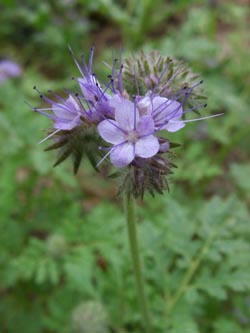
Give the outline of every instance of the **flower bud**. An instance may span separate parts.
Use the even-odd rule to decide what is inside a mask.
[[[75,309],[73,309],[71,320],[72,333],[109,333],[108,326],[108,319],[106,311],[101,303],[94,301],[86,301],[88,302],[83,302],[78,305]]]

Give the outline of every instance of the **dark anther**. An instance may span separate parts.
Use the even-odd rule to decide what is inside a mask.
[[[109,75],[106,76],[111,79],[112,77],[113,76],[109,74]]]
[[[75,93],[75,96],[78,97],[80,95],[77,93]]]
[[[200,84],[203,84],[204,80],[202,80],[201,79]]]

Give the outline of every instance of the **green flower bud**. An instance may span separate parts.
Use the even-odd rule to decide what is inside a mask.
[[[64,237],[64,236],[57,234],[53,234],[49,236],[47,240],[47,250],[49,254],[49,255],[56,259],[61,257],[66,253],[67,249],[67,243]]]
[[[108,318],[105,309],[101,303],[94,301],[86,301],[88,302],[83,302],[78,305],[75,309],[73,309],[71,320],[72,333],[108,333]]]

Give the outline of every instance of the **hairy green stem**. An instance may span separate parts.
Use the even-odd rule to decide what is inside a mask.
[[[141,310],[143,322],[145,329],[145,333],[151,333],[151,326],[150,319],[147,302],[146,300],[144,288],[144,283],[142,275],[141,264],[140,260],[138,242],[137,237],[136,224],[135,203],[135,199],[131,196],[125,194],[124,199],[124,204],[126,216],[127,224],[128,236],[130,248],[132,262],[136,285],[138,300]]]

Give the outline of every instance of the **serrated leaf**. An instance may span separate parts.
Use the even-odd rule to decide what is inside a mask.
[[[171,328],[169,332],[172,333],[200,333],[199,329],[195,321],[192,316],[190,306],[186,303],[181,301],[175,309],[174,312],[171,317]]]

